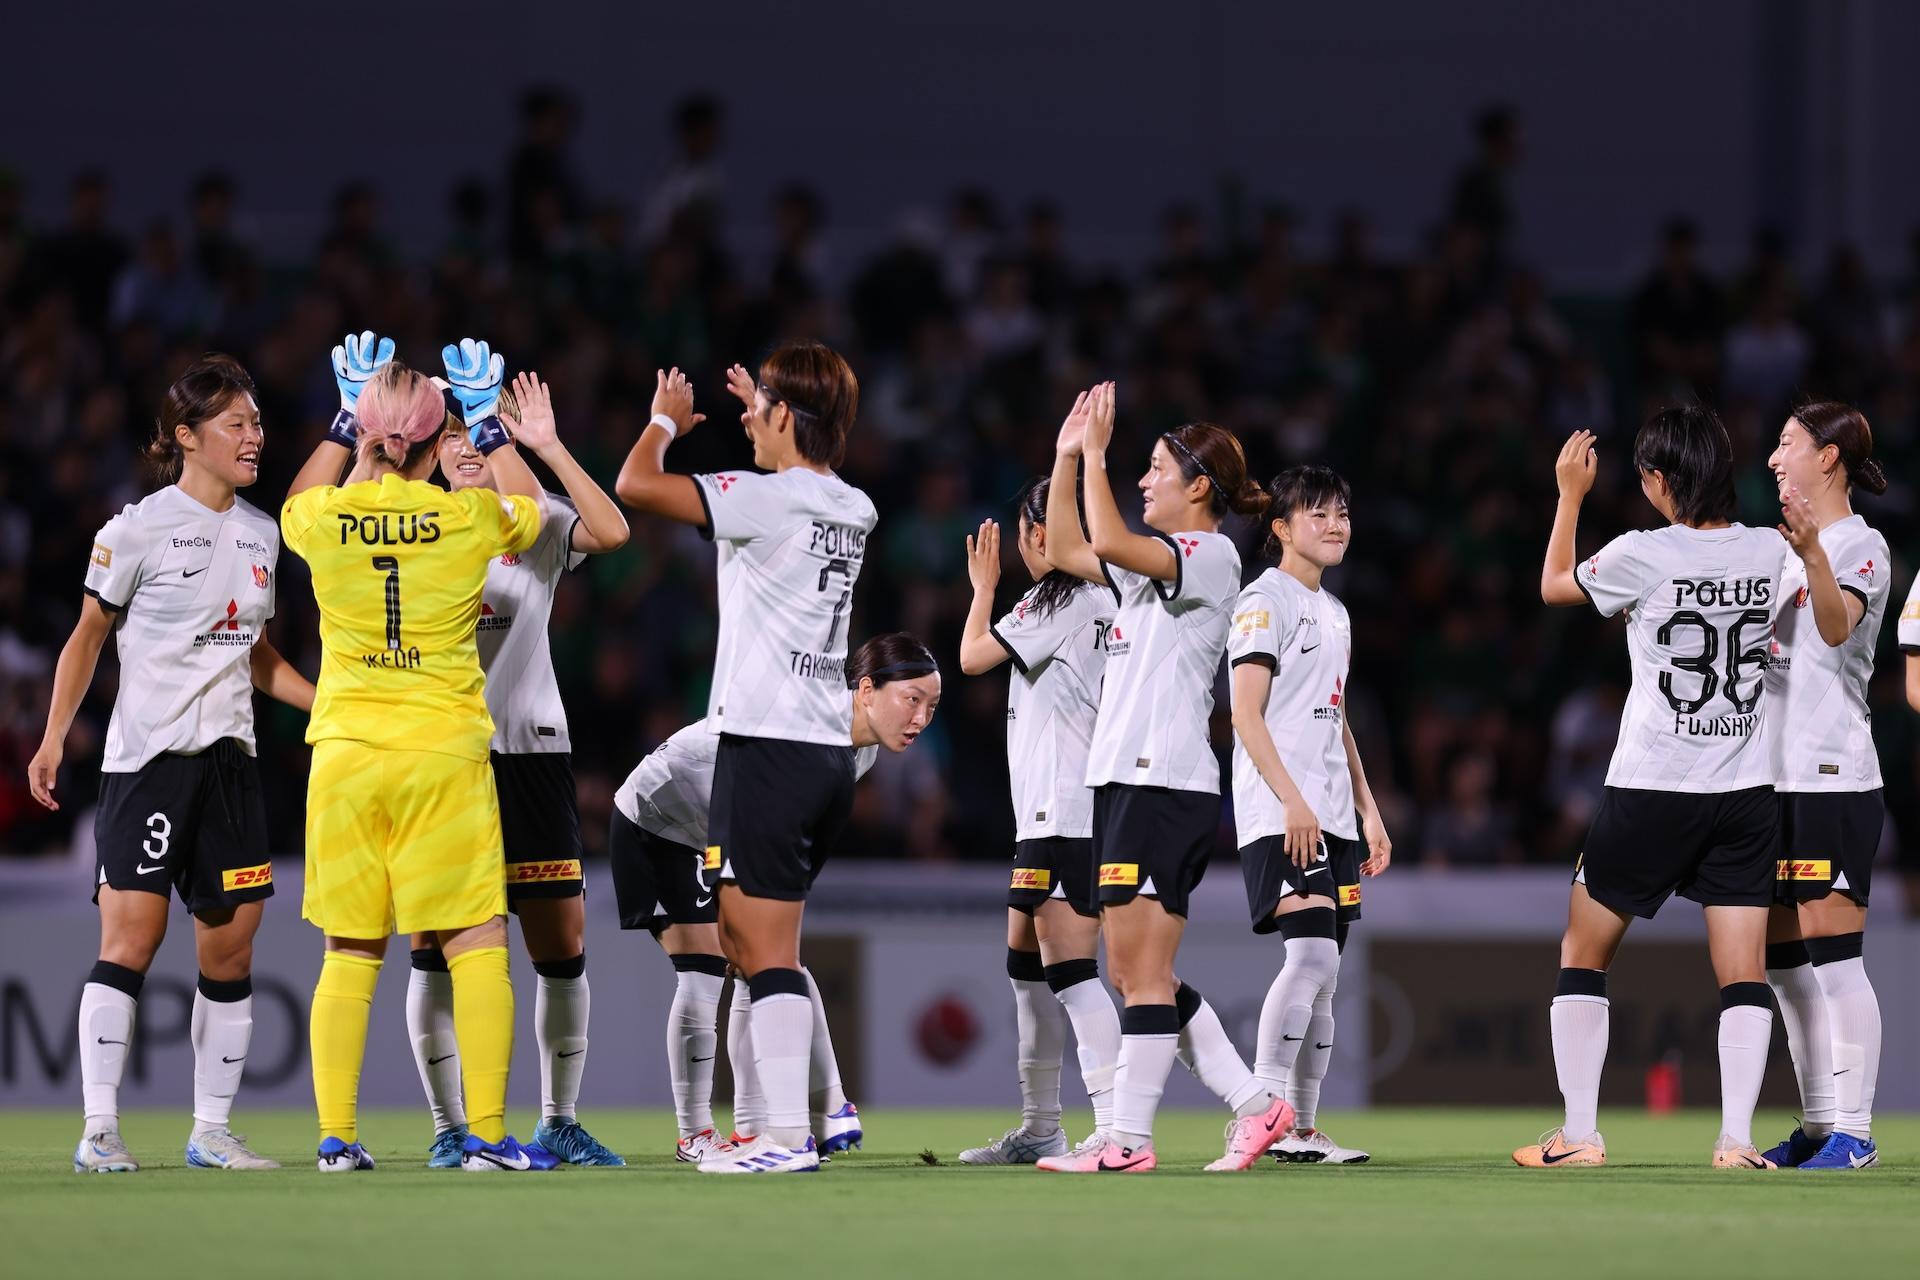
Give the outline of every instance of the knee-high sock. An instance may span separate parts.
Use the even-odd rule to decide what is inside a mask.
[[[78,1030],[85,1125],[87,1134],[119,1129],[118,1093],[132,1037],[137,1000],[145,978],[141,973],[107,961],[97,961],[83,989],[78,1015]]]
[[[822,996],[819,987],[810,970],[804,967],[800,970],[805,978],[813,1008],[813,1029],[809,1061],[809,1098],[812,1113],[823,1117],[841,1109],[847,1102]]]
[[[382,964],[380,959],[348,952],[327,951],[310,1009],[310,1047],[313,1083],[321,1138],[332,1136],[350,1144],[357,1141],[357,1096],[372,1001]]]
[[[412,950],[406,1008],[409,1039],[432,1116],[435,1134],[466,1125],[466,1114],[460,1084],[459,1046],[454,1031],[452,983],[445,957],[437,947]]]
[[[807,1089],[813,1031],[813,1008],[804,974],[796,969],[764,969],[750,978],[753,1005],[751,1022],[755,1065],[765,1100],[767,1118],[764,1135],[786,1148],[797,1148],[807,1142],[810,1129]]]
[[[1120,1018],[1104,985],[1098,979],[1097,962],[1089,958],[1046,966],[1044,971],[1047,983],[1072,1023],[1082,1078],[1093,1110],[1095,1130],[1105,1131],[1112,1126],[1115,1075],[1121,1044]]]
[[[1288,1100],[1296,1111],[1295,1129],[1309,1132],[1317,1127],[1317,1106],[1320,1099],[1323,1081],[1328,1071],[1334,1042],[1335,1022],[1332,1011],[1333,998],[1337,989],[1337,974],[1317,996],[1288,1088]]]
[[[1722,1133],[1740,1146],[1752,1144],[1752,1118],[1765,1071],[1765,1062],[1771,1039],[1773,1012],[1770,988],[1763,982],[1731,983],[1721,989],[1722,1010],[1719,1023],[1718,1044],[1723,1112]]]
[[[667,1023],[668,1058],[679,1136],[683,1139],[713,1129],[711,1103],[717,1036],[718,1004],[725,985],[725,961],[721,956],[706,954],[685,954],[670,957],[676,973],[676,988]]]
[[[227,1127],[249,1048],[253,1026],[251,977],[221,982],[200,974],[191,1017],[191,1038],[195,1055],[194,1134]]]
[[[1180,1027],[1178,1009],[1173,1005],[1129,1005],[1121,1014],[1122,1044],[1116,1079],[1113,1136],[1127,1146],[1137,1146],[1151,1140],[1155,1114],[1178,1049]]]
[[[1060,1088],[1067,1019],[1063,1008],[1048,987],[1040,953],[1008,949],[1007,970],[1014,995],[1018,1041],[1018,1068],[1022,1101],[1023,1127],[1030,1133],[1045,1135],[1058,1131],[1062,1114]]]
[[[1203,1085],[1218,1095],[1238,1115],[1259,1114],[1269,1105],[1270,1091],[1255,1077],[1224,1030],[1215,1011],[1197,991],[1183,982],[1176,991],[1176,1010],[1178,1021],[1177,1057]]]
[[[1766,948],[1767,975],[1786,1033],[1801,1098],[1802,1113],[1801,1128],[1809,1137],[1824,1138],[1833,1130],[1835,1104],[1832,1047],[1826,1001],[1804,942],[1769,944]]]
[[[1816,975],[1827,1001],[1836,1097],[1835,1129],[1864,1140],[1871,1138],[1871,1118],[1881,1054],[1882,1024],[1877,997],[1864,967],[1862,934],[1857,933],[1835,938],[1809,941]]]
[[[1597,1131],[1597,1095],[1609,1039],[1610,1008],[1606,993],[1606,973],[1599,970],[1562,968],[1559,977],[1550,1017],[1556,1073],[1565,1105],[1564,1133],[1570,1142],[1587,1138]]]
[[[470,1114],[470,1132],[486,1143],[498,1143],[505,1135],[505,1105],[513,1039],[514,999],[506,947],[479,947],[448,958],[453,991],[456,1033],[461,1046],[463,1091]]]
[[[1264,1000],[1259,1023],[1255,1074],[1269,1092],[1286,1097],[1289,1092],[1296,1063],[1306,1041],[1308,1027],[1319,992],[1336,978],[1341,955],[1332,935],[1334,913],[1330,907],[1297,912],[1296,916],[1326,916],[1311,923],[1325,925],[1325,934],[1296,932],[1287,936],[1285,959]]]
[[[541,1056],[542,1118],[574,1119],[587,1055],[590,994],[583,953],[567,960],[534,962],[537,978],[535,1021],[537,1043]]]
[[[733,989],[727,1033],[727,1050],[734,1081],[733,1132],[742,1137],[757,1136],[766,1127],[766,1104],[755,1062],[752,1032],[750,985],[745,977],[737,975],[733,978]]]

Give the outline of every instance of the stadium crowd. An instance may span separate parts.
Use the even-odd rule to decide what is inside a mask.
[[[1448,866],[1570,859],[1600,792],[1628,675],[1622,648],[1597,616],[1542,608],[1537,591],[1559,445],[1574,428],[1598,432],[1603,468],[1580,545],[1654,522],[1626,461],[1631,434],[1649,404],[1696,395],[1720,410],[1735,438],[1748,522],[1778,519],[1765,455],[1795,399],[1846,399],[1867,412],[1893,489],[1861,508],[1896,548],[1896,600],[1904,597],[1920,538],[1913,480],[1920,456],[1920,235],[1906,279],[1878,282],[1848,245],[1803,277],[1804,248],[1762,229],[1737,271],[1710,270],[1698,228],[1679,220],[1656,232],[1643,279],[1619,296],[1564,298],[1515,252],[1510,178],[1524,157],[1518,116],[1496,107],[1477,120],[1463,167],[1417,251],[1391,260],[1375,251],[1364,212],[1344,212],[1326,237],[1307,237],[1285,205],[1254,206],[1227,191],[1166,208],[1153,260],[1136,273],[1078,261],[1061,210],[1044,202],[1011,211],[987,188],[965,188],[864,261],[834,261],[824,196],[797,180],[774,196],[772,253],[744,256],[726,235],[724,107],[691,98],[672,117],[679,159],[644,193],[589,191],[568,154],[576,110],[561,92],[531,90],[500,181],[467,180],[450,192],[445,240],[428,261],[408,260],[383,237],[380,190],[355,182],[336,193],[329,230],[302,262],[266,261],[246,235],[245,187],[221,172],[192,180],[184,217],[127,232],[115,223],[108,176],[80,173],[59,226],[27,226],[20,186],[0,174],[0,854],[56,854],[82,839],[115,681],[96,680],[70,738],[58,814],[30,803],[24,769],[42,733],[52,662],[72,620],[92,536],[106,518],[144,491],[136,457],[163,389],[202,350],[234,353],[257,378],[268,443],[252,502],[272,513],[336,405],[326,353],[342,332],[372,327],[424,365],[446,340],[478,335],[552,383],[563,439],[606,485],[646,420],[656,367],[688,369],[712,422],[675,451],[676,468],[742,465],[721,373],[787,337],[819,337],[847,353],[862,381],[862,410],[843,473],[880,507],[879,540],[854,603],[854,638],[904,628],[930,640],[950,676],[943,708],[921,750],[882,760],[860,798],[846,855],[1001,861],[1010,851],[1002,682],[961,678],[954,655],[969,601],[963,536],[989,515],[1009,524],[1016,491],[1050,465],[1056,428],[1076,389],[1114,377],[1122,397],[1116,459],[1143,459],[1154,435],[1185,420],[1215,420],[1237,432],[1262,477],[1291,461],[1327,460],[1354,483],[1355,552],[1332,582],[1354,617],[1353,714],[1400,861]],[[552,642],[572,728],[584,834],[599,853],[614,788],[641,755],[704,709],[715,634],[713,550],[692,531],[640,519],[630,546],[571,575],[555,602]],[[1886,627],[1873,695],[1895,847],[1920,843],[1920,721],[1906,712],[1894,628]],[[261,747],[275,851],[299,849],[307,759],[301,716],[261,700]],[[271,639],[305,672],[318,668],[317,623],[301,560],[285,555]],[[1250,577],[1262,533],[1237,528]],[[1230,744],[1222,695],[1214,741]]]

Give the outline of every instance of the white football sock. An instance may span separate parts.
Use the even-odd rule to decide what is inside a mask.
[[[1058,1132],[1062,1114],[1060,1091],[1067,1018],[1064,1009],[1044,982],[1009,978],[1015,1000],[1018,1041],[1018,1067],[1022,1100],[1023,1127],[1030,1133],[1043,1136]]]
[[[589,1042],[590,986],[583,972],[569,977],[538,976],[535,1006],[536,1038],[541,1058],[542,1120],[554,1117],[574,1119]]]
[[[415,1061],[431,1111],[435,1134],[466,1125],[458,1044],[454,1030],[452,980],[447,970],[425,970],[415,967],[410,970],[405,1013]]]
[[[194,1137],[209,1130],[227,1128],[249,1048],[253,1024],[250,982],[212,983],[217,995],[243,989],[249,993],[236,1000],[212,999],[207,993],[207,980],[203,978],[194,998],[190,1026],[195,1061],[194,1080]]]
[[[1239,1116],[1258,1114],[1267,1108],[1271,1092],[1254,1075],[1229,1038],[1212,1006],[1202,998],[1193,1014],[1180,1029],[1177,1039],[1177,1058],[1206,1087],[1217,1095]]]
[[[1330,983],[1316,998],[1292,1076],[1288,1096],[1296,1114],[1294,1125],[1297,1130],[1305,1131],[1317,1128],[1317,1106],[1320,1099],[1323,1081],[1328,1071],[1334,1042],[1335,1022],[1331,1009],[1336,984]]]
[[[685,1138],[714,1128],[711,1104],[717,1037],[718,1006],[726,978],[704,971],[676,970],[676,989],[668,1017],[666,1034],[669,1066],[679,1136]]]
[[[1719,1022],[1718,1043],[1722,1099],[1722,1134],[1740,1146],[1752,1145],[1752,1118],[1765,1072],[1766,1059],[1771,1039],[1773,1012],[1771,1008],[1752,1004],[1738,1004],[1722,1009]],[[1764,986],[1756,983],[1735,985]]]
[[[1801,1098],[1803,1131],[1811,1138],[1825,1138],[1834,1128],[1835,1102],[1832,1047],[1825,996],[1811,963],[1803,962],[1788,968],[1768,968],[1767,975],[1784,1025]]]
[[[734,976],[727,1034],[727,1050],[734,1081],[732,1132],[743,1137],[755,1136],[764,1130],[766,1123],[766,1106],[755,1064],[752,1032],[750,988],[745,977]]]
[[[1089,978],[1060,990],[1056,996],[1072,1025],[1082,1077],[1093,1112],[1095,1130],[1106,1130],[1112,1125],[1115,1075],[1121,1046],[1121,1031],[1118,1013],[1106,988],[1097,978]]]
[[[751,1023],[755,1066],[765,1100],[767,1119],[765,1135],[780,1145],[793,1149],[804,1146],[810,1132],[807,1089],[813,1031],[813,1010],[802,975],[792,970],[763,971],[750,981],[759,990],[754,994]],[[768,974],[779,974],[782,985],[798,986],[799,990],[769,989]]]
[[[1878,1001],[1860,956],[1813,966],[1826,998],[1830,1031],[1833,1039],[1832,1057],[1836,1098],[1835,1129],[1860,1139],[1870,1140],[1873,1103],[1881,1054],[1882,1024]]]
[[[1610,1006],[1605,996],[1561,995],[1554,998],[1550,1014],[1551,1034],[1558,1085],[1565,1103],[1564,1132],[1568,1141],[1577,1142],[1597,1133],[1597,1095],[1609,1040]]]
[[[1131,1006],[1123,1017],[1123,1034],[1116,1080],[1112,1135],[1126,1146],[1137,1147],[1151,1141],[1155,1114],[1179,1048],[1178,1019],[1174,1006]],[[1127,1032],[1129,1022],[1144,1029]]]
[[[806,980],[813,1008],[813,1035],[811,1045],[809,1076],[809,1099],[812,1111],[823,1116],[834,1113],[846,1105],[847,1100],[820,990],[810,970],[803,967],[801,971]]]
[[[1337,944],[1331,937],[1305,936],[1287,940],[1284,964],[1265,997],[1258,1027],[1258,1048],[1254,1072],[1264,1088],[1277,1095],[1288,1096],[1297,1059],[1305,1043],[1318,993],[1336,977],[1341,956]]]
[[[119,1130],[118,1094],[133,1032],[136,998],[103,983],[89,982],[84,985],[77,1018],[86,1133]]]

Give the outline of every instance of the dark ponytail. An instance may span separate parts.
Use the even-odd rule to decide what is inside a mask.
[[[193,430],[225,411],[235,395],[255,395],[255,383],[242,365],[233,357],[220,353],[206,353],[182,373],[166,391],[153,434],[141,455],[159,480],[167,485],[179,481],[185,459],[176,437],[176,428],[183,424]]]
[[[896,632],[875,636],[863,644],[849,659],[846,666],[847,686],[856,690],[863,680],[871,680],[877,688],[889,683],[939,673],[937,662],[924,644],[911,634]]]
[[[1080,589],[1096,585],[1059,569],[1052,569],[1038,581],[1033,591],[1032,606],[1040,618],[1047,618],[1066,605]],[[1047,522],[1047,507],[1051,482],[1050,477],[1042,476],[1029,483],[1017,500],[1020,518],[1035,527],[1044,528]],[[1076,508],[1082,531],[1085,538],[1084,489],[1076,484]]]
[[[1871,429],[1864,415],[1852,406],[1837,402],[1816,402],[1801,406],[1792,415],[1808,434],[1817,450],[1832,445],[1838,448],[1840,465],[1844,468],[1848,483],[1876,495],[1884,493],[1889,485],[1883,467],[1872,457],[1873,443]]]
[[[1267,487],[1268,503],[1263,520],[1267,535],[1263,552],[1277,563],[1282,555],[1283,547],[1273,529],[1274,523],[1286,521],[1293,513],[1323,505],[1351,506],[1351,489],[1349,483],[1332,468],[1321,465],[1297,465],[1280,473]]]
[[[1210,509],[1218,519],[1231,512],[1246,516],[1257,515],[1267,507],[1267,492],[1249,477],[1245,454],[1238,440],[1222,426],[1202,422],[1179,427],[1161,436],[1187,483],[1203,477],[1210,482]]]

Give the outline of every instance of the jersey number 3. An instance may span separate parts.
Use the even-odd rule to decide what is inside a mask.
[[[392,556],[373,556],[371,560],[372,568],[386,574],[385,599],[386,647],[396,652],[402,648],[401,635],[400,569],[398,558]]]

